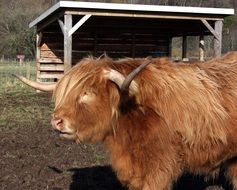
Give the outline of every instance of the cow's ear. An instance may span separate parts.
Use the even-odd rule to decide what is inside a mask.
[[[106,78],[116,84],[120,90],[120,91],[124,90],[122,88],[122,86],[125,80],[125,76],[119,72],[115,70],[111,69],[109,70],[104,70],[104,74]],[[128,94],[131,95],[135,95],[138,91],[138,87],[137,83],[133,80],[129,86],[128,90],[129,90]],[[120,93],[125,93],[123,92],[122,92]]]

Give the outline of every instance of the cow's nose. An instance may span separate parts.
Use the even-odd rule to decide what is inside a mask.
[[[61,119],[52,119],[51,122],[53,128],[57,130],[61,130],[61,129],[63,125],[63,120]]]

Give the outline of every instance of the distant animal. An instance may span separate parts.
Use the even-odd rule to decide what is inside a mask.
[[[182,174],[187,172],[199,175],[205,175],[209,178],[214,178],[219,175],[222,166],[226,166],[225,175],[237,190],[237,52],[232,52],[219,59],[214,59],[205,63],[186,64],[182,63],[176,63],[167,58],[131,58],[115,60],[108,57],[98,58],[86,58],[82,60],[69,71],[55,84],[46,86],[35,82],[30,81],[23,77],[17,76],[22,80],[33,87],[43,90],[54,90],[53,95],[55,102],[55,107],[52,118],[52,127],[64,138],[73,140],[79,143],[92,142],[92,143],[103,142],[107,148],[110,155],[111,164],[120,181],[131,190],[171,190],[173,185]]]

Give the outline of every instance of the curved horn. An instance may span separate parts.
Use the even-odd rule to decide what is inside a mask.
[[[121,90],[122,85],[126,78],[125,79],[124,75],[119,72],[115,70],[111,69],[111,70],[106,72],[106,77],[110,80],[114,82],[119,88]],[[137,92],[138,86],[137,88],[137,83],[134,81],[132,81],[129,87],[129,90],[131,94],[135,94]]]
[[[45,84],[33,81],[30,80],[24,77],[19,75],[13,74],[13,75],[24,83],[31,87],[32,87],[38,90],[45,91],[53,91],[55,89],[56,85],[56,83],[50,84]]]
[[[151,59],[152,58],[148,57],[145,62],[135,69],[130,73],[129,74],[125,79],[122,84],[120,89],[122,90],[120,91],[124,91],[128,90],[128,88],[130,85],[132,81],[135,77],[138,74],[149,64],[151,63]]]
[[[120,88],[121,92],[129,91],[128,90],[129,87],[129,90],[133,95],[136,91],[137,93],[137,83],[134,81],[133,80],[137,74],[143,70],[147,65],[151,63],[151,61],[149,57],[145,62],[135,69],[125,78],[124,75],[117,71],[112,69],[107,74],[107,78],[114,82]]]

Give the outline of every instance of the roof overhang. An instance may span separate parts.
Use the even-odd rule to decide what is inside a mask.
[[[96,11],[106,10],[110,11],[114,11],[135,12],[151,12],[154,14],[164,13],[179,14],[184,14],[195,15],[199,14],[210,15],[217,15],[223,18],[227,16],[234,15],[234,9],[226,8],[215,8],[195,7],[173,6],[150,5],[133,4],[129,4],[107,3],[83,2],[67,1],[60,1],[51,7],[43,13],[37,18],[29,24],[29,27],[32,27],[36,25],[55,12],[61,9],[79,9],[87,10],[85,9]]]

